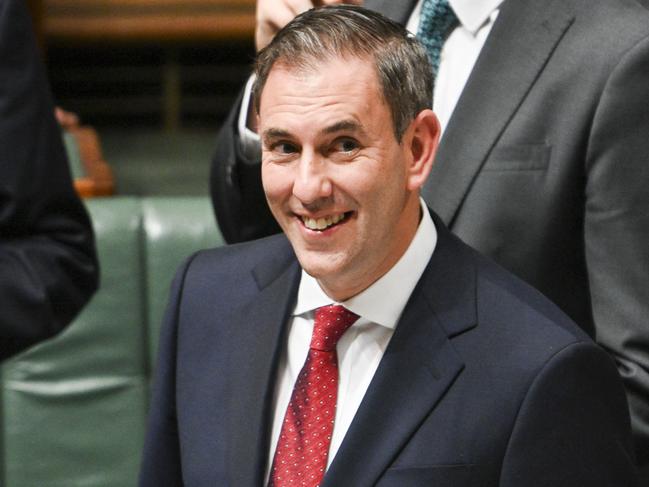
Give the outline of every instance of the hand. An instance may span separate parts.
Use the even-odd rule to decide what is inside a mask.
[[[362,4],[362,0],[258,0],[256,8],[256,24],[255,39],[257,51],[268,45],[276,33],[296,16],[301,13],[316,6],[339,4],[345,3],[358,5]]]
[[[67,111],[57,106],[54,112],[55,117],[59,124],[63,129],[70,129],[78,126],[80,122],[78,115],[72,112]]]

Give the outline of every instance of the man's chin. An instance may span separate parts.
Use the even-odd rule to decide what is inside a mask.
[[[303,270],[311,276],[317,279],[327,279],[341,273],[342,266],[340,256],[330,252],[307,250],[300,249],[296,251],[297,258]]]
[[[303,270],[312,277],[319,280],[328,278],[336,275],[336,269],[334,266],[323,264],[307,262],[299,262]]]

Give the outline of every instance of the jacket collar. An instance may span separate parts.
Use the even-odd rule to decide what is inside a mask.
[[[425,417],[442,399],[464,367],[464,363],[451,344],[451,338],[472,329],[477,324],[475,270],[461,243],[444,228],[440,220],[435,216],[435,223],[439,233],[438,245],[425,272],[414,291],[374,377],[341,446],[324,479],[323,487],[342,485],[374,485],[395,458]],[[408,404],[408,415],[403,414],[404,404]]]
[[[233,319],[230,356],[230,368],[233,372],[230,402],[231,417],[226,420],[231,425],[230,476],[230,485],[249,487],[263,485],[270,433],[271,416],[278,362],[285,338],[286,324],[295,301],[299,282],[300,270],[288,241],[283,235],[265,239],[273,250],[263,262],[254,269],[252,277],[256,282],[259,292],[253,299],[243,305]]]
[[[463,27],[474,34],[487,22],[495,10],[499,7],[503,0],[450,0],[448,1]]]

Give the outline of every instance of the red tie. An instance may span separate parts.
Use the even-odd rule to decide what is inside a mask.
[[[338,368],[336,344],[345,331],[358,319],[358,315],[339,305],[330,305],[316,309],[314,327],[309,351],[304,365],[297,378],[285,416],[275,454],[268,487],[300,486],[315,487],[320,484],[325,472],[335,417],[338,383]]]

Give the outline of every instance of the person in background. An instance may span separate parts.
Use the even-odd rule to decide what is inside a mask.
[[[638,460],[649,483],[649,249],[649,52],[649,12],[634,0],[571,0],[547,2],[532,0],[416,1],[366,0],[363,6],[381,12],[414,32],[429,49],[437,75],[432,105],[441,122],[443,133],[432,172],[421,194],[455,234],[544,293],[614,357],[627,391]],[[211,192],[218,223],[228,242],[244,241],[279,231],[267,207],[260,179],[261,148],[249,112],[250,81],[221,129],[212,165]],[[262,48],[291,17],[313,5],[309,0],[258,0],[256,44]]]
[[[40,341],[52,337],[71,321],[98,287],[98,267],[91,224],[84,207],[74,191],[59,128],[54,116],[54,109],[45,72],[34,37],[30,18],[24,0],[0,0],[0,360],[4,360]]]
[[[432,71],[423,46],[397,23],[362,7],[334,6],[311,10],[293,19],[257,57],[253,104],[262,140],[262,184],[272,212],[284,233],[261,240],[199,252],[186,261],[176,274],[162,330],[140,480],[140,487],[257,486],[349,486],[616,487],[637,486],[627,404],[613,360],[545,297],[453,236],[419,196],[432,165],[441,127],[431,108]]]

